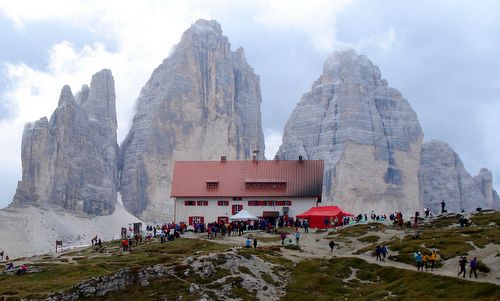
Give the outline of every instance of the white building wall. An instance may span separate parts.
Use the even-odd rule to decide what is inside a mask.
[[[243,209],[258,217],[262,216],[264,211],[278,211],[279,215],[283,215],[283,207],[288,207],[288,215],[295,218],[295,216],[306,211],[312,207],[316,207],[317,202],[317,198],[244,198],[240,201],[224,198],[175,198],[175,222],[184,222],[189,223],[189,216],[200,216],[204,217],[204,222],[207,223],[216,222],[218,218],[223,216],[228,217],[232,216],[232,205],[243,205]],[[247,201],[291,201],[291,206],[249,206]],[[185,206],[185,201],[208,201],[208,206]],[[229,206],[218,206],[218,201],[222,200],[229,201]]]

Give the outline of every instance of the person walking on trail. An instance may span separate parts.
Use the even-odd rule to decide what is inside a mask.
[[[463,278],[465,278],[466,272],[466,266],[468,261],[467,260],[465,256],[463,258],[462,256],[460,260],[459,261],[459,266],[460,270],[457,276],[458,278],[463,272]]]
[[[332,253],[335,246],[335,244],[333,240],[332,239],[329,243],[329,246],[331,250]]]
[[[428,271],[428,263],[430,258],[426,252],[424,252],[422,257],[423,269],[425,266],[425,271]]]
[[[423,271],[422,255],[421,252],[416,253],[416,257],[415,255],[416,261],[417,271]]]
[[[472,278],[472,274],[473,272],[476,279],[477,277],[477,271],[476,273],[478,262],[477,264],[477,259],[475,256],[472,261],[471,259],[470,265],[469,263],[470,268],[470,272],[469,277]]]
[[[385,245],[384,245],[381,247],[382,261],[386,262],[385,261],[385,259],[388,253],[388,251]]]
[[[377,245],[375,252],[376,254],[376,260],[378,261],[382,261],[381,255],[382,249],[380,245]]]
[[[303,226],[304,228],[305,233],[309,233],[309,224],[308,220],[304,220]]]
[[[3,261],[4,253],[4,251],[1,251],[0,254],[0,262]]]
[[[432,252],[429,259],[431,267],[431,271],[433,271],[437,257],[436,251],[432,251]]]
[[[300,236],[301,235],[299,231],[297,230],[295,233],[296,242],[297,246],[299,244]]]
[[[254,249],[257,248],[257,243],[258,243],[256,238],[254,237],[253,241],[253,245]]]
[[[281,245],[284,245],[284,242],[286,238],[287,234],[286,232],[281,232],[280,236],[281,240]]]
[[[444,200],[442,200],[441,205],[441,212],[442,214],[446,213],[445,207],[445,203]]]

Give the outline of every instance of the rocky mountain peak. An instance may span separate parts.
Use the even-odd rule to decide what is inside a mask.
[[[72,92],[70,87],[68,85],[64,85],[62,89],[60,95],[58,103],[58,107],[61,107],[66,105],[70,105],[74,103],[75,101],[75,99]]]
[[[433,140],[422,145],[421,157],[419,173],[420,190],[421,196],[424,206],[428,208],[435,213],[439,213],[441,208],[440,203],[444,200],[446,204],[446,208],[448,212],[474,211],[478,208],[487,208],[488,206],[478,184],[482,185],[485,184],[482,177],[472,178],[465,168],[459,156],[447,143],[437,140]],[[488,194],[492,197],[493,193],[490,186]],[[488,190],[485,186],[483,190]]]
[[[225,54],[229,54],[231,46],[227,37],[223,35],[220,24],[214,20],[209,20],[199,19],[188,29],[183,33],[181,40],[175,47],[173,53],[180,52],[187,48],[197,49],[199,51],[207,52],[219,51]]]
[[[334,83],[337,81],[348,81],[368,84],[374,86],[383,85],[387,86],[387,81],[382,82],[381,75],[379,68],[375,65],[364,55],[359,55],[352,49],[342,51],[337,51],[330,55],[325,61],[323,65],[323,73],[318,84]]]
[[[261,98],[259,78],[245,60],[243,50],[232,51],[227,37],[223,36],[220,26],[216,21],[198,20],[186,31],[172,53],[153,73],[143,89],[137,101],[137,110],[132,127],[120,149],[121,188],[123,203],[130,211],[146,220],[170,220],[173,216],[173,203],[170,197],[170,188],[174,162],[178,160],[218,160],[222,154],[229,159],[239,160],[251,158],[254,150],[260,150],[259,157],[262,158],[265,150],[260,111]]]
[[[104,70],[94,75],[90,87],[86,86],[76,94],[76,102],[69,86],[64,86],[61,91],[58,106],[49,120],[45,117],[34,123],[27,124],[24,129],[22,141],[22,179],[19,183],[13,202],[14,206],[24,204],[49,204],[59,206],[71,212],[94,215],[105,215],[113,212],[116,200],[117,182],[117,167],[116,118],[114,81],[110,70]]]
[[[332,200],[357,213],[372,207],[400,210],[409,213],[419,209],[417,172],[423,134],[417,116],[407,101],[396,89],[388,87],[386,82],[381,79],[380,70],[366,56],[358,55],[353,49],[333,53],[324,63],[322,75],[313,83],[311,91],[304,95],[293,112],[285,127],[283,142],[278,153],[281,159],[295,159],[300,155],[309,159],[325,159],[324,200]]]

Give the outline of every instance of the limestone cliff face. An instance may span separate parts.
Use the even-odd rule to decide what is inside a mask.
[[[325,171],[323,195],[323,202],[333,202],[354,213],[369,213],[372,209],[386,213],[400,210],[408,214],[421,208],[417,175],[423,134],[417,117],[410,105],[396,89],[388,87],[387,81],[381,78],[380,70],[367,57],[358,55],[352,50],[336,52],[325,61],[322,75],[313,83],[311,91],[304,94],[287,123],[284,131],[283,142],[278,152],[279,157],[285,159],[296,159],[300,154],[306,159],[325,159]]]
[[[493,176],[491,171],[486,168],[482,168],[478,175],[474,176],[473,179],[479,190],[483,196],[485,200],[485,208],[492,208],[496,209],[500,208],[500,199],[497,192],[493,188]]]
[[[116,166],[118,149],[116,134],[117,129],[114,80],[110,70],[103,70],[93,75],[90,87],[83,86],[82,91],[74,97],[69,86],[64,86],[60,96],[58,106],[48,121],[45,116],[38,121],[25,126],[22,139],[22,179],[19,183],[12,205],[33,204],[55,204],[75,213],[97,215],[105,215],[113,212],[116,200],[117,182],[117,170]]]
[[[241,160],[251,158],[253,150],[260,150],[259,157],[263,158],[264,146],[260,109],[261,99],[259,79],[247,63],[242,49],[232,52],[227,37],[223,36],[220,26],[216,21],[198,20],[184,33],[180,42],[169,56],[153,73],[140,94],[132,127],[120,149],[119,167],[121,171],[120,185],[124,205],[133,213],[145,219],[154,221],[169,220],[173,217],[173,204],[170,195],[173,165],[176,160],[218,160],[222,154],[229,159]]]
[[[460,212],[462,209],[468,212],[475,211],[477,207],[484,208],[492,208],[493,193],[491,175],[486,169],[473,179],[471,175],[467,172],[460,158],[447,143],[434,140],[428,143],[424,143],[422,148],[419,178],[421,189],[421,194],[424,206],[428,208],[435,213],[439,213],[441,209],[440,201],[444,200],[446,204],[446,210],[449,212]],[[486,200],[485,195],[488,195],[490,200]]]

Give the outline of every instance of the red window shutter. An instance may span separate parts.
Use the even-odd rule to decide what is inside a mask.
[[[192,225],[193,227],[193,218],[191,215],[189,218],[189,225]]]
[[[200,218],[200,223],[203,224],[204,224],[204,218],[202,215]]]

